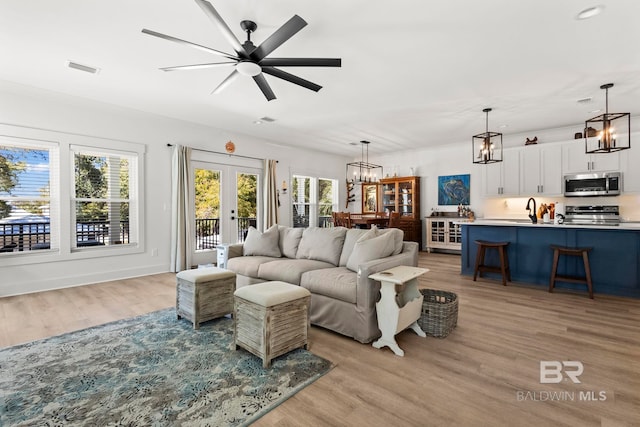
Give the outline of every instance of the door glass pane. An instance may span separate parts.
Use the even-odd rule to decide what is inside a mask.
[[[257,229],[258,191],[258,174],[237,173],[237,206],[238,242],[244,242],[250,225]]]
[[[216,170],[200,169],[195,169],[195,216],[196,250],[203,250],[214,249],[220,242],[220,171]]]
[[[293,227],[309,227],[310,211],[310,193],[311,179],[310,177],[296,176],[294,174],[292,184],[292,209]]]

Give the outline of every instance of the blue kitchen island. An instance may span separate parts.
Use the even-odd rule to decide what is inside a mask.
[[[509,220],[479,220],[472,222],[460,222],[462,230],[462,264],[461,271],[463,275],[473,275],[477,249],[476,240],[500,241],[509,242],[508,253],[512,281],[539,285],[547,291],[551,272],[553,257],[553,251],[549,245],[556,245],[572,247],[592,247],[589,258],[595,295],[606,294],[640,298],[640,224],[621,224],[617,226],[611,226],[535,224]],[[561,256],[557,274],[572,275],[584,275],[582,258]],[[576,289],[586,293],[586,285],[557,281],[556,288]],[[496,251],[487,251],[486,262],[499,265]],[[492,277],[492,273],[484,273],[483,276]]]

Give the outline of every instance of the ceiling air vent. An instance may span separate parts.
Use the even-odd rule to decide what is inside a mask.
[[[86,72],[93,74],[95,74],[99,73],[100,69],[98,68],[93,67],[81,64],[71,61],[67,61],[67,66],[70,68]]]
[[[266,116],[259,119],[259,120],[263,122],[267,122],[270,123],[275,121],[276,119],[269,117]]]

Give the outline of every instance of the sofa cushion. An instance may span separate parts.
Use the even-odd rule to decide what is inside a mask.
[[[296,256],[301,238],[304,230],[303,228],[296,228],[281,226],[279,226],[279,246],[282,256],[289,258],[296,258]]]
[[[266,262],[259,266],[257,276],[253,276],[268,281],[282,281],[297,285],[300,285],[301,275],[309,270],[324,269],[334,266],[332,264],[322,261],[302,259],[279,259]]]
[[[248,228],[248,233],[243,246],[243,256],[258,256],[281,257],[281,254],[279,246],[279,233],[278,226],[274,225],[263,233],[260,233],[257,229],[252,226]]]
[[[298,249],[296,257],[300,259],[308,259],[328,262],[336,266],[338,265],[347,230],[345,227],[326,228],[312,227],[304,230]]]
[[[353,250],[347,262],[347,268],[353,271],[357,271],[360,264],[372,260],[384,258],[392,255],[395,248],[394,235],[391,233],[385,233],[373,238],[356,242]]]
[[[382,234],[389,233],[393,235],[394,241],[394,250],[392,255],[396,255],[401,253],[403,249],[404,231],[400,229],[396,228],[388,228],[384,229],[376,229],[376,235],[380,235]]]
[[[339,266],[343,267],[346,266],[348,259],[352,252],[356,242],[360,237],[371,230],[354,228],[352,229],[348,229],[346,234],[342,252],[340,257]]]
[[[351,271],[344,267],[335,267],[333,268],[316,270],[305,272],[302,276],[300,285],[314,294],[318,294],[350,303],[356,304],[356,288],[357,276],[355,272]]]
[[[346,266],[348,260],[352,252],[356,242],[364,235],[369,235],[373,231],[376,235],[380,235],[388,233],[392,234],[394,238],[394,250],[393,255],[401,254],[403,247],[404,232],[400,229],[394,228],[380,229],[373,225],[370,230],[364,229],[349,229],[347,232],[340,259],[339,266]]]
[[[279,259],[279,258],[260,256],[243,256],[241,257],[237,257],[229,258],[227,262],[227,269],[244,276],[253,277],[258,278],[258,270],[261,264]]]

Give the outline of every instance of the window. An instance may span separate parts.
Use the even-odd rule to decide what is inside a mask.
[[[72,248],[119,245],[137,243],[137,221],[130,220],[137,217],[134,193],[136,186],[131,184],[132,179],[137,176],[137,159],[135,154],[91,149],[74,146],[72,148],[74,169],[74,193],[72,199]]]
[[[337,197],[338,193],[337,188],[337,180],[326,179],[320,178],[318,181],[318,194],[319,204],[318,227],[328,227],[331,223],[332,214],[337,208]]]
[[[56,144],[40,141],[22,140],[17,138],[1,137],[0,142],[0,253],[22,253],[37,250],[58,249],[58,232],[50,228],[51,220],[58,217],[58,204],[57,200],[58,188],[58,148]]]
[[[338,192],[337,189],[337,180],[304,176],[294,175],[292,181],[292,189],[291,193],[292,203],[292,218],[294,227],[306,227],[313,226],[326,227],[330,226],[332,212],[337,209]]]
[[[292,213],[293,227],[308,227],[310,223],[311,211],[310,195],[311,193],[311,177],[298,176],[294,175],[292,182],[292,191],[291,195],[292,201]]]

